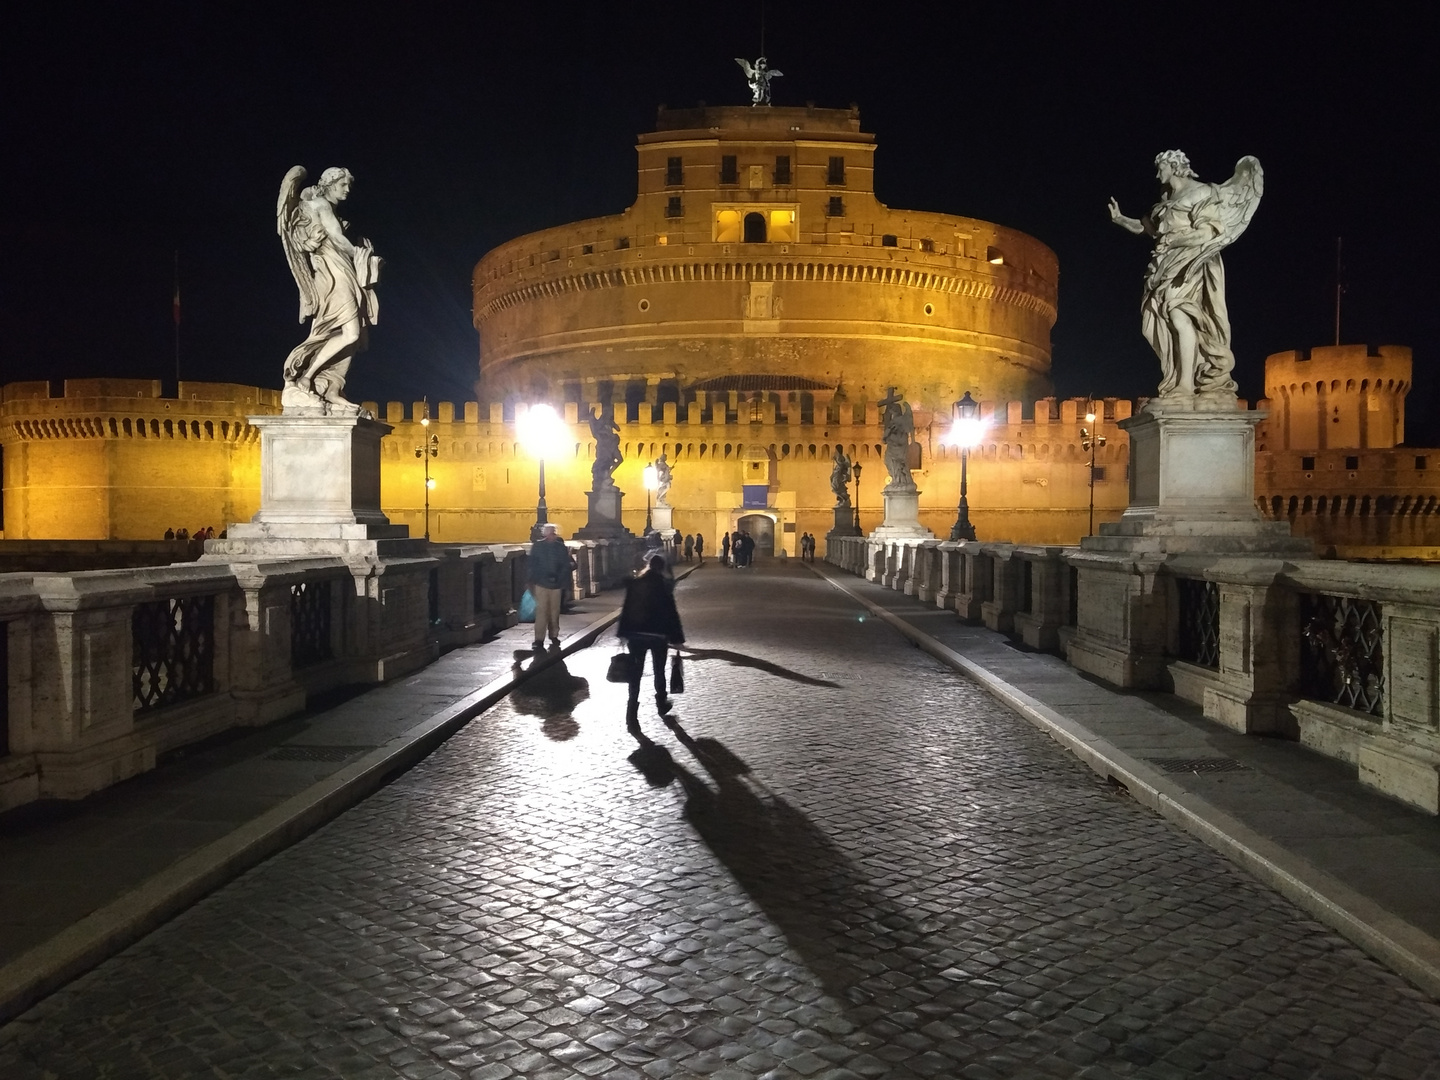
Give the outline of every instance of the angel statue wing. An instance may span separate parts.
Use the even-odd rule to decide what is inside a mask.
[[[755,70],[747,59],[743,58],[734,58],[741,67],[747,80],[753,80],[755,76]]]
[[[1222,227],[1218,235],[1204,247],[1196,263],[1201,264],[1238,239],[1246,229],[1253,217],[1263,193],[1264,175],[1260,162],[1254,156],[1245,156],[1238,161],[1232,179],[1216,187],[1217,197],[1215,212]]]
[[[276,207],[277,231],[300,293],[300,306],[299,321],[303,322],[315,312],[317,308],[311,269],[307,256],[296,244],[293,231],[294,221],[299,202],[301,187],[307,177],[307,171],[301,166],[295,166],[288,171],[282,181]]]
[[[780,77],[784,75],[780,70],[771,68],[766,73],[768,78]]]

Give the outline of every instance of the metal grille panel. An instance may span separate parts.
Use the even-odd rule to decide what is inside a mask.
[[[1154,758],[1146,759],[1168,773],[1204,773],[1248,771],[1245,765],[1233,758],[1181,758]]]
[[[301,582],[291,586],[291,661],[294,668],[301,668],[333,658],[332,633],[332,581]]]
[[[214,666],[215,639],[214,628],[215,599],[214,595],[170,598],[136,605],[132,613],[132,679],[134,712],[138,714],[203,696],[215,691]]]
[[[1213,581],[1177,578],[1176,583],[1179,601],[1179,627],[1178,656],[1181,660],[1212,669],[1219,668],[1219,615],[1220,601],[1218,585]]]
[[[1301,692],[1304,697],[1344,706],[1378,717],[1383,715],[1384,678],[1383,671],[1383,632],[1382,609],[1379,603],[1340,596],[1305,593],[1300,595],[1302,637]]]

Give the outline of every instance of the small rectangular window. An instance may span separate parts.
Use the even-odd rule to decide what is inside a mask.
[[[615,249],[628,249],[630,246],[630,237],[618,237],[615,241]]]
[[[792,182],[791,177],[791,160],[789,155],[776,155],[773,181],[777,185],[788,185]]]
[[[1096,482],[1103,482],[1106,478],[1106,466],[1096,466],[1092,467],[1092,479]]]
[[[1428,467],[1428,460],[1426,455],[1417,455],[1415,458],[1415,470],[1426,470]]]
[[[898,237],[893,234],[883,234],[881,242],[883,247],[898,247]]]
[[[933,253],[935,250],[935,245],[933,239],[927,238],[923,238],[920,242],[920,248],[922,252]]]
[[[594,244],[584,244],[582,247],[582,255],[589,255],[594,253]]]
[[[1345,466],[1346,470],[1358,470],[1359,466],[1359,460],[1358,456],[1347,456],[1345,459]]]
[[[1313,471],[1315,468],[1315,458],[1312,456],[1302,456],[1301,461],[1301,466],[1303,471]]]
[[[829,198],[827,213],[829,217],[843,217],[845,212],[843,198],[836,196]]]
[[[683,182],[683,173],[682,158],[678,156],[674,156],[667,159],[666,180],[666,185],[681,185]]]
[[[720,179],[720,184],[733,185],[738,183],[738,168],[736,155],[723,155],[721,160]]]
[[[832,185],[845,185],[845,162],[843,156],[831,156],[828,163],[827,184]]]
[[[667,201],[665,212],[666,218],[676,218],[683,216],[682,201],[680,196],[670,196]]]

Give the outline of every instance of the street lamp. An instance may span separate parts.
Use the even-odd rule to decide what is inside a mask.
[[[657,471],[653,463],[646,465],[643,471],[643,484],[646,490],[647,502],[647,509],[644,532],[647,537],[652,531],[651,493],[658,488],[659,484]]]
[[[427,542],[430,538],[429,508],[430,492],[436,487],[435,481],[430,475],[430,459],[438,457],[439,445],[438,434],[431,433],[413,450],[417,459],[422,459],[424,464],[424,538]],[[421,419],[422,433],[429,430],[428,397],[423,400],[423,415]]]
[[[855,482],[854,517],[854,527],[858,535],[864,535],[861,533],[860,514],[860,483],[862,467],[857,460],[852,466],[853,476]]]
[[[979,405],[967,389],[962,399],[954,403],[954,418],[945,438],[949,444],[958,448],[961,455],[961,472],[959,501],[956,521],[951,530],[950,537],[952,541],[977,539],[976,531],[970,520],[967,483],[968,453],[970,448],[978,444],[983,434],[985,423],[979,419]]]
[[[531,542],[538,541],[542,535],[542,528],[548,521],[545,476],[545,460],[547,456],[552,457],[561,450],[567,433],[565,424],[552,407],[546,404],[539,404],[530,407],[516,417],[517,433],[527,452],[538,460],[539,466],[538,495],[536,521],[531,531]]]
[[[1090,452],[1089,500],[1089,526],[1087,535],[1094,535],[1094,504],[1096,453],[1097,447],[1104,447],[1107,442],[1106,436],[1098,433],[1097,412],[1091,411],[1086,414],[1085,420],[1094,428],[1081,427],[1081,440],[1083,449]]]

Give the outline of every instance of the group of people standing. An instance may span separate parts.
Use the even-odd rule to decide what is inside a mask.
[[[732,565],[738,568],[752,566],[755,542],[748,532],[737,530],[736,532],[723,536],[721,543],[721,557],[722,565]]]
[[[814,562],[816,546],[816,539],[814,535],[807,532],[802,534],[799,542],[800,550],[800,556],[803,561]]]
[[[683,539],[681,548],[683,562],[690,563],[693,557],[703,564],[704,539],[703,534],[686,534]]]
[[[178,529],[168,528],[162,537],[166,540],[196,540],[225,539],[228,531],[223,529],[218,535],[213,526],[206,526],[198,529],[193,533],[183,527]]]

